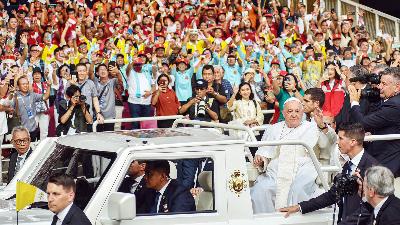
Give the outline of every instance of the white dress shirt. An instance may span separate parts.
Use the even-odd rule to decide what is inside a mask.
[[[18,153],[17,160],[16,162],[18,162],[18,158],[22,158],[20,161],[19,166],[19,170],[21,170],[21,169],[24,164],[26,160],[27,155],[30,150],[29,148],[23,155],[19,155]],[[18,164],[14,165],[17,166],[17,165]]]
[[[376,219],[379,212],[381,208],[388,198],[389,197],[385,197],[374,209],[374,218]]]
[[[70,203],[70,204],[57,214],[57,218],[58,218],[56,225],[62,225],[62,223],[69,211],[72,206],[73,202]]]
[[[135,181],[135,182],[132,186],[130,190],[130,193],[135,193],[135,192],[137,188],[144,176],[144,173],[143,175],[138,177],[134,179]]]
[[[349,161],[353,162],[352,163],[351,168],[351,174],[353,174],[358,167],[359,164],[362,157],[364,153],[364,149]]]

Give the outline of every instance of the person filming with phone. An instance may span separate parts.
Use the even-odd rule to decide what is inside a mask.
[[[158,87],[156,92],[152,96],[151,104],[156,108],[156,116],[164,116],[177,115],[180,107],[180,103],[177,97],[175,92],[170,88],[169,89],[170,77],[166,74],[162,74],[157,78],[157,83]],[[157,123],[158,128],[170,128],[175,120],[158,120]]]

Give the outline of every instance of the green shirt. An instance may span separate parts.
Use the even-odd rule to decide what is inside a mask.
[[[282,114],[283,110],[285,101],[291,97],[293,97],[285,90],[281,88],[279,93],[276,97],[279,103],[280,115],[278,121],[279,122],[284,120],[283,113]],[[299,91],[302,96],[304,96],[304,92],[301,88],[300,91]]]

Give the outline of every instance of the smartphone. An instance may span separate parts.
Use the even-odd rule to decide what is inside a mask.
[[[187,54],[192,54],[192,49],[188,49],[187,52]]]

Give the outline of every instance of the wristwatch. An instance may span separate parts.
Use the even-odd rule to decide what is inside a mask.
[[[326,123],[324,123],[324,127],[319,127],[319,126],[317,127],[321,130],[325,130],[324,129],[328,128],[328,127]]]

